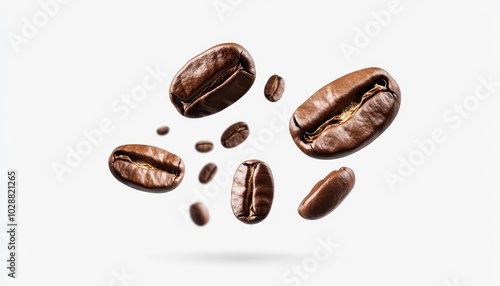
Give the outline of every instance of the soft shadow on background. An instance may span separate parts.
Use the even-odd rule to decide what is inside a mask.
[[[226,262],[241,263],[268,262],[291,261],[298,260],[308,255],[305,253],[263,252],[247,252],[243,251],[237,252],[222,252],[172,252],[155,254],[151,255],[151,259],[169,262],[204,262],[215,262],[228,263]]]

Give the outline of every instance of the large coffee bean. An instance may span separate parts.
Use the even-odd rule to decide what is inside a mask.
[[[274,182],[271,170],[267,164],[259,160],[247,160],[240,164],[235,173],[231,190],[231,207],[236,218],[242,222],[249,224],[255,224],[260,222],[267,217],[271,209],[274,193]]]
[[[303,199],[298,208],[298,212],[300,216],[306,219],[313,220],[321,218],[329,214],[343,201],[353,188],[355,183],[355,177],[354,172],[349,168],[343,167],[338,170],[333,171],[315,185],[307,196]]]
[[[145,145],[131,144],[120,146],[113,150],[109,158],[108,163],[111,172],[116,179],[126,185],[139,190],[148,192],[159,193],[170,191],[176,188],[181,182],[184,176],[185,167],[182,159],[176,155],[157,147]]]
[[[213,47],[200,54],[188,61],[175,76],[172,81],[170,88],[170,99],[173,104],[180,114],[186,117],[197,118],[207,116],[219,112],[232,104],[241,98],[250,88],[254,84],[256,74],[254,62],[252,58],[246,49],[239,45],[234,43],[225,43]]]
[[[401,99],[399,86],[395,81],[385,70],[378,68],[367,68],[346,75],[321,88],[296,109],[291,118],[289,127],[291,136],[300,150],[309,156],[321,159],[330,159],[342,157],[353,153],[366,146],[378,137],[393,121],[399,110]]]

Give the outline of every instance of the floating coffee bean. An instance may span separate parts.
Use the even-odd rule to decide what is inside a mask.
[[[358,151],[376,139],[393,121],[399,110],[401,99],[399,86],[395,81],[385,70],[378,68],[366,68],[346,75],[321,88],[296,109],[291,118],[289,127],[292,138],[301,151],[309,156],[321,159],[330,159],[342,157]]]
[[[201,226],[202,226],[208,223],[209,219],[209,213],[207,208],[203,203],[199,202],[195,202],[190,206],[189,210],[190,216],[192,220],[196,225]]]
[[[354,172],[349,168],[343,167],[338,170],[333,171],[315,185],[307,196],[303,199],[298,208],[298,212],[300,216],[306,219],[311,220],[322,218],[330,213],[345,199],[352,189],[355,183],[355,177]]]
[[[108,163],[111,172],[115,178],[124,184],[133,188],[143,191],[157,193],[161,193],[173,190],[180,184],[184,176],[184,164],[181,158],[174,154],[154,146],[132,144],[120,146],[113,150],[109,158]]]
[[[162,126],[157,129],[157,134],[160,135],[164,135],[168,134],[168,133],[170,129],[168,126]]]
[[[215,175],[217,171],[217,166],[213,163],[208,163],[202,168],[199,174],[199,181],[204,184],[210,182]]]
[[[269,101],[274,102],[278,101],[282,96],[285,88],[285,82],[283,78],[277,75],[272,75],[268,80],[265,86],[264,93],[265,96]]]
[[[203,153],[205,153],[211,151],[213,148],[213,143],[209,141],[200,141],[195,144],[195,149],[200,152]]]
[[[246,49],[239,45],[234,43],[225,43],[213,47],[200,54],[188,61],[175,76],[170,87],[170,100],[181,115],[191,118],[197,118],[207,116],[219,112],[232,104],[241,98],[250,88],[254,83],[256,73],[254,63],[252,58]]]
[[[267,164],[258,160],[247,160],[240,164],[235,173],[233,179],[233,183],[231,191],[231,204],[233,213],[238,220],[248,224],[255,224],[260,222],[266,218],[270,211],[272,205],[274,193],[274,183],[271,170]]]
[[[226,148],[231,148],[235,147],[239,145],[245,141],[249,135],[249,129],[248,125],[244,122],[239,122],[235,123],[228,127],[223,133],[221,137],[221,144]]]

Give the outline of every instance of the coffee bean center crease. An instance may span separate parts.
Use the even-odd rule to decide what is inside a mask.
[[[245,195],[246,195],[246,202],[248,202],[244,204],[249,206],[248,213],[246,214],[242,214],[238,217],[245,217],[249,219],[253,217],[259,217],[260,215],[255,213],[254,208],[254,183],[253,185],[254,178],[254,174],[256,166],[256,164],[244,164],[249,167],[248,178],[246,181],[246,188],[245,188],[247,191]]]

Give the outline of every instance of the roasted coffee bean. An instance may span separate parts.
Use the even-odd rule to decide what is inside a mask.
[[[319,219],[329,214],[343,201],[353,188],[355,183],[355,177],[354,172],[349,168],[343,167],[338,170],[333,171],[315,185],[307,196],[303,199],[298,208],[298,212],[300,216],[306,219],[311,220]]]
[[[294,111],[290,121],[290,133],[295,143],[302,152],[312,157],[322,159],[330,159],[339,158],[353,153],[365,147],[379,136],[393,121],[399,110],[401,99],[399,86],[395,81],[385,70],[378,68],[366,68],[346,75],[333,81],[316,92]]]
[[[217,166],[213,163],[208,163],[202,168],[199,174],[199,181],[204,184],[210,182],[215,175],[217,171]]]
[[[219,112],[232,104],[238,100],[248,91],[255,81],[256,72],[253,60],[247,50],[238,44],[232,43],[225,43],[213,47],[200,54],[188,61],[175,76],[170,87],[170,100],[181,115],[191,118],[198,118],[210,115]]]
[[[192,203],[189,209],[190,216],[192,220],[195,224],[199,226],[203,226],[208,223],[209,219],[209,212],[207,208],[203,203],[199,202]]]
[[[200,141],[195,144],[195,149],[200,152],[203,153],[205,153],[211,151],[213,148],[213,143],[209,141]]]
[[[247,160],[240,164],[235,173],[233,179],[233,183],[231,191],[231,204],[233,213],[238,220],[248,224],[255,224],[260,222],[266,218],[270,211],[272,205],[274,193],[274,183],[271,170],[267,164],[258,160]]]
[[[168,134],[168,133],[170,129],[168,126],[162,126],[157,129],[157,134],[160,135],[164,135]]]
[[[240,121],[233,124],[226,129],[223,133],[221,137],[221,144],[226,148],[232,148],[237,146],[244,142],[247,139],[249,135],[249,129],[248,125],[244,122]]]
[[[182,159],[174,154],[154,146],[131,144],[120,146],[113,150],[109,158],[108,163],[111,172],[115,178],[124,184],[131,187],[142,191],[156,193],[161,193],[170,191],[176,188],[181,182],[184,176],[184,164]]]
[[[278,101],[282,96],[285,88],[285,82],[283,78],[277,75],[272,75],[268,80],[265,86],[264,93],[265,96],[269,101],[274,102]]]

